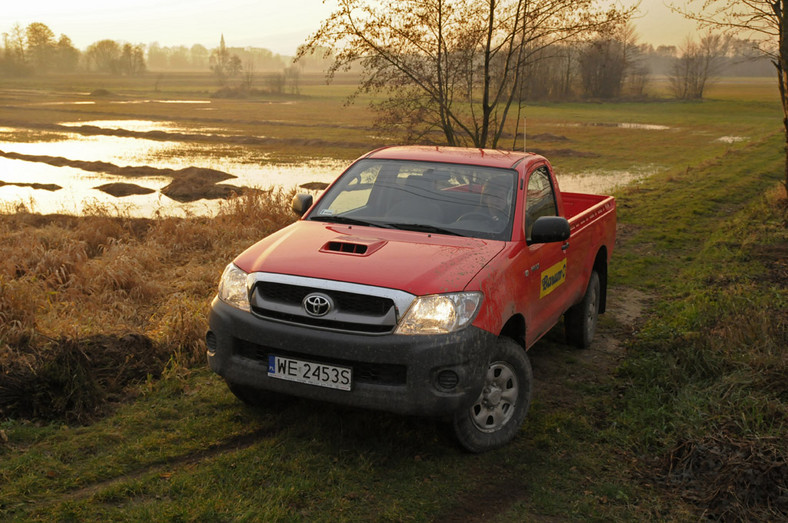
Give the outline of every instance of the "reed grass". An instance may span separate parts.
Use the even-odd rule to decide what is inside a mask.
[[[186,367],[204,363],[204,336],[209,304],[224,265],[247,246],[296,219],[288,207],[293,194],[280,190],[250,190],[225,202],[215,217],[135,219],[96,205],[84,217],[40,216],[25,212],[0,216],[0,241],[6,248],[0,264],[0,366],[5,380],[0,385],[0,396],[13,399],[0,407],[5,415],[64,416],[70,419],[88,420],[107,391],[88,378],[95,369],[92,359],[78,358],[84,341],[105,335],[117,339],[132,335],[147,340],[161,357],[155,374],[160,374],[165,362]],[[59,378],[51,372],[60,365],[75,376],[74,385],[96,401],[54,401],[49,395],[33,395],[29,401],[17,401],[22,393],[9,391],[23,386],[11,375],[32,368],[37,379],[45,381]],[[71,387],[63,390],[64,399],[74,395]],[[55,405],[45,410],[37,400]]]

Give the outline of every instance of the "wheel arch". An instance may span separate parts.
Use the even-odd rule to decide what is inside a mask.
[[[509,318],[501,330],[499,336],[513,339],[513,340],[525,350],[525,343],[526,325],[524,316],[518,313]]]

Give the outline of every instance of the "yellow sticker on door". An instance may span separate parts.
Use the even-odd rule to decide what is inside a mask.
[[[567,263],[565,258],[562,261],[552,266],[541,273],[540,292],[540,299],[546,296],[556,289],[559,286],[565,282],[566,278],[566,271]]]

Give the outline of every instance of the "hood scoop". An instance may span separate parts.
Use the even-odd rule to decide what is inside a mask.
[[[383,247],[388,241],[376,239],[373,240],[360,238],[337,238],[326,243],[320,250],[320,252],[341,254],[359,256],[368,256]]]

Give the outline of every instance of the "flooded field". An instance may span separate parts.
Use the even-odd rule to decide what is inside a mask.
[[[22,207],[40,213],[80,214],[99,205],[133,216],[213,214],[224,198],[247,187],[264,189],[278,187],[288,190],[308,184],[312,187],[331,182],[353,159],[368,151],[397,141],[376,125],[366,103],[342,104],[351,87],[326,87],[320,78],[304,87],[304,95],[252,100],[215,100],[205,96],[210,85],[178,85],[178,89],[202,89],[199,96],[149,91],[151,86],[124,85],[106,96],[94,97],[90,88],[64,92],[57,89],[0,89],[0,212],[14,212]],[[688,165],[732,147],[742,147],[765,130],[761,119],[754,118],[738,126],[735,134],[726,120],[704,109],[702,120],[693,116],[699,107],[649,104],[603,107],[590,104],[534,107],[529,114],[527,150],[545,155],[555,167],[563,191],[609,193],[663,171]],[[104,81],[101,77],[79,78],[73,82]],[[513,146],[511,135],[503,139],[502,149]]]
[[[97,204],[114,208],[133,216],[196,214],[211,214],[219,204],[217,198],[203,198],[196,192],[193,197],[174,199],[161,192],[173,181],[168,172],[194,167],[227,173],[225,186],[261,188],[280,187],[287,190],[309,184],[330,183],[347,165],[348,161],[329,158],[315,158],[295,164],[270,163],[269,155],[249,146],[229,144],[204,145],[177,139],[183,136],[214,136],[227,130],[216,127],[195,128],[174,122],[146,120],[89,120],[61,122],[33,135],[29,141],[15,141],[20,129],[8,127],[0,128],[0,198],[7,212],[12,212],[21,203],[34,212],[80,214],[86,209]],[[635,171],[589,172],[565,175],[560,179],[563,190],[579,192],[609,192],[618,187],[641,179],[658,170],[654,165]],[[67,132],[68,128],[88,129],[91,133]],[[138,137],[147,133],[155,133],[156,139]],[[132,136],[116,136],[128,133]]]
[[[228,129],[216,126],[196,126],[173,121],[115,119],[102,120],[63,121],[55,124],[33,126],[33,130],[20,127],[0,127],[0,199],[3,212],[14,212],[21,205],[34,212],[80,214],[97,205],[117,210],[131,216],[211,214],[218,208],[220,197],[245,188],[265,189],[277,186],[287,190],[329,183],[348,165],[349,161],[330,158],[315,158],[296,163],[271,163],[271,155],[254,146],[222,142],[222,137],[233,138]],[[659,166],[649,165],[633,170],[598,170],[564,174],[560,181],[563,191],[607,193],[630,183],[634,183],[660,170]],[[194,169],[225,174],[216,181],[208,179],[205,183],[217,192],[203,194],[198,188],[187,196],[175,197],[167,191],[177,170]],[[601,127],[654,130],[660,127],[622,125]],[[535,140],[562,141],[567,139],[553,135],[537,135]],[[246,137],[249,142],[266,137]],[[212,142],[207,144],[199,143],[201,137]]]

